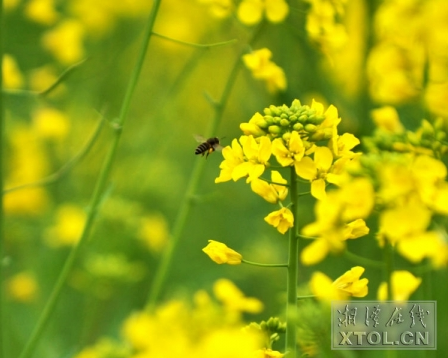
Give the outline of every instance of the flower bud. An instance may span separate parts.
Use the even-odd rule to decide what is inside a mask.
[[[278,135],[281,133],[281,128],[279,126],[275,125],[270,125],[268,129],[271,134]]]
[[[305,128],[306,131],[310,133],[314,133],[317,129],[317,126],[313,124],[309,123],[307,124],[306,124],[304,128]]]
[[[284,127],[289,126],[290,122],[286,119],[281,119],[280,124],[280,125]]]
[[[299,131],[303,129],[303,124],[299,122],[297,123],[295,123],[293,127],[293,128],[295,131]]]

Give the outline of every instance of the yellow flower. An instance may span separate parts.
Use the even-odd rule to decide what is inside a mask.
[[[276,23],[282,22],[285,19],[289,12],[289,8],[287,3],[283,0],[243,0],[240,4],[237,11],[237,17],[243,24],[248,25],[255,25],[261,21],[264,13],[269,22]]]
[[[292,213],[289,209],[284,207],[279,210],[273,212],[264,218],[265,221],[276,228],[280,233],[285,234],[288,229],[294,226],[294,218]]]
[[[253,135],[255,138],[260,136],[265,135],[265,133],[260,127],[260,125],[267,126],[266,122],[264,118],[261,114],[257,112],[252,117],[249,121],[248,123],[241,123],[239,128],[243,131],[244,135]]]
[[[223,156],[224,160],[220,165],[220,169],[221,169],[219,177],[215,179],[215,183],[219,183],[231,180],[232,179],[235,181],[239,179],[234,176],[234,170],[236,167],[244,162],[244,156],[242,148],[240,144],[237,139],[233,139],[231,146],[226,146],[222,151]]]
[[[260,313],[263,309],[263,303],[258,299],[249,297],[245,297],[242,291],[231,281],[227,279],[220,279],[215,282],[213,288],[214,294],[217,299],[222,302],[225,308],[231,311],[254,313]]]
[[[345,273],[333,282],[334,286],[343,291],[354,297],[365,297],[368,293],[368,289],[367,285],[368,283],[368,279],[364,278],[360,280],[361,275],[364,273],[365,269],[359,266],[355,266],[350,270]]]
[[[269,92],[273,93],[284,90],[286,89],[287,85],[286,77],[284,71],[280,67],[270,60],[272,56],[272,52],[268,48],[264,48],[254,51],[249,54],[243,55],[243,61],[247,68],[251,70],[253,77],[265,81]]]
[[[404,128],[399,118],[398,113],[394,107],[390,106],[385,106],[371,111],[372,118],[378,129],[385,132],[393,134],[400,134],[404,132]]]
[[[76,20],[65,20],[60,23],[53,29],[44,34],[42,40],[43,46],[61,63],[65,65],[70,65],[81,60],[84,56],[84,48],[83,43],[84,33],[84,29],[81,23]]]
[[[58,12],[55,9],[55,0],[32,0],[26,4],[25,11],[25,15],[30,19],[40,24],[46,25],[50,25],[56,22],[59,16]]]
[[[263,349],[257,350],[253,356],[250,358],[283,358],[285,354],[283,354],[277,351],[273,351],[272,349],[264,348]]]
[[[152,252],[160,253],[163,249],[168,241],[169,233],[168,226],[166,221],[164,217],[160,214],[155,214],[151,215],[148,215],[141,218],[139,227],[138,236]]]
[[[321,272],[314,272],[310,281],[310,287],[312,292],[317,298],[325,301],[338,300],[346,300],[349,296],[358,297],[365,297],[368,293],[368,279],[364,278],[360,280],[361,275],[364,273],[365,269],[359,266],[354,267],[332,282],[330,278]]]
[[[21,73],[18,65],[14,58],[10,55],[6,54],[3,57],[2,69],[3,79],[3,87],[9,89],[18,89],[23,86],[24,79]]]
[[[56,217],[56,223],[46,231],[46,243],[52,247],[69,246],[76,244],[80,238],[86,218],[86,212],[77,206],[72,204],[64,204],[57,208]]]
[[[314,161],[309,157],[305,157],[299,162],[295,164],[295,168],[297,175],[311,182],[311,192],[312,196],[320,200],[324,199],[326,194],[325,189],[327,180],[332,183],[331,176],[328,174],[333,163],[333,156],[329,148],[325,147],[316,147],[314,154]]]
[[[305,149],[304,144],[297,131],[293,131],[290,137],[286,148],[283,139],[279,138],[274,139],[272,143],[272,152],[276,158],[279,164],[284,167],[298,164],[302,159],[305,153]]]
[[[34,112],[33,115],[34,128],[38,134],[45,138],[57,140],[63,140],[66,136],[70,129],[70,124],[69,120],[65,114],[53,108],[45,107],[47,108],[41,108]]]
[[[365,222],[363,219],[358,219],[356,220],[351,222],[347,224],[346,224],[345,228],[344,237],[347,239],[354,239],[367,235],[370,231]]]
[[[387,299],[397,301],[406,301],[410,296],[419,286],[422,280],[421,278],[417,278],[409,272],[404,270],[392,272],[391,278],[392,286],[392,297],[387,297],[388,285],[386,282],[382,282],[379,287],[378,292],[378,300],[385,300]]]
[[[35,278],[31,273],[27,272],[22,272],[15,275],[7,281],[7,290],[10,297],[14,300],[20,302],[27,303],[32,301],[36,298],[38,291],[38,284]]]
[[[351,151],[354,147],[360,144],[360,140],[352,134],[348,133],[344,133],[344,134],[340,136],[332,137],[329,143],[328,147],[333,150],[334,157],[341,158],[353,158],[357,155]],[[334,141],[336,142],[334,146]]]
[[[215,262],[218,264],[223,264],[225,263],[231,265],[236,265],[240,264],[242,259],[242,255],[232,249],[228,247],[224,244],[213,240],[209,240],[209,244],[201,250],[205,253]]]
[[[240,139],[241,146],[236,139],[232,141],[232,147],[227,146],[223,150],[224,161],[220,164],[221,172],[219,177],[215,179],[215,183],[223,182],[232,179],[236,181],[241,178],[247,177],[247,183],[257,178],[263,173],[271,155],[271,141],[266,137],[259,137],[259,144],[252,135],[248,136],[241,136]]]
[[[224,18],[230,16],[232,12],[234,6],[232,0],[199,0],[199,2],[209,6],[209,11],[211,15],[217,18]]]
[[[287,184],[287,182],[281,175],[278,171],[271,171],[271,180],[273,183],[267,183],[266,181],[259,179],[254,179],[251,183],[251,189],[256,193],[262,197],[267,201],[275,205],[278,201],[282,201],[286,198],[288,191],[287,185],[279,185],[274,183]]]

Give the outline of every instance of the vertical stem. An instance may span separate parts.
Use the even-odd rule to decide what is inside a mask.
[[[289,236],[289,255],[288,262],[287,285],[287,304],[286,317],[287,321],[286,340],[286,352],[288,352],[288,357],[293,358],[297,357],[297,294],[298,268],[299,247],[298,243],[297,206],[297,186],[296,175],[294,167],[291,167],[290,186],[290,195],[292,204],[290,209],[294,217],[294,226],[290,229]]]
[[[4,253],[3,255],[4,223],[3,200],[3,188],[4,186],[3,173],[4,141],[4,114],[3,91],[2,85],[3,83],[2,69],[3,51],[3,36],[4,32],[3,21],[3,1],[0,0],[0,358],[3,358],[3,352],[4,348],[3,339],[3,322],[5,321],[3,315],[3,276],[3,261]]]
[[[392,274],[394,265],[393,263],[393,259],[394,249],[391,243],[387,240],[386,241],[384,248],[384,259],[385,265],[384,276],[385,280],[387,283],[387,300],[393,300]]]
[[[90,208],[86,222],[79,242],[74,246],[65,262],[61,272],[50,295],[49,299],[25,347],[19,358],[28,358],[32,355],[37,344],[56,306],[63,288],[84,244],[86,243],[92,229],[113,163],[116,153],[121,135],[122,126],[127,115],[131,100],[133,94],[143,65],[152,31],[161,1],[162,0],[155,0],[148,21],[139,55],[128,85],[122,105],[119,117],[115,124],[115,136],[104,162],[93,192],[90,204]]]

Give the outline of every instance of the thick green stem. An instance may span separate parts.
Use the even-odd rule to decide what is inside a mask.
[[[33,332],[22,353],[19,358],[27,358],[31,356],[55,308],[66,281],[81,251],[89,236],[93,226],[112,166],[116,153],[121,135],[122,127],[128,112],[132,96],[134,92],[143,64],[161,0],[155,0],[153,7],[150,14],[141,49],[127,88],[119,116],[115,124],[115,136],[104,162],[93,193],[85,226],[79,242],[72,249],[62,269],[60,274]]]
[[[294,217],[294,226],[290,229],[289,236],[289,254],[288,263],[287,286],[287,302],[286,317],[287,321],[286,340],[286,349],[289,358],[297,358],[297,293],[298,271],[299,245],[298,236],[297,213],[297,182],[294,167],[291,167],[290,188],[291,205],[290,209]]]

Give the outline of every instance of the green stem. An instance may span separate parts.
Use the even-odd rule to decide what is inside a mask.
[[[4,32],[3,21],[3,0],[0,0],[0,193],[2,193],[4,184],[3,173],[3,158],[5,145],[4,144],[4,123],[5,119],[4,114],[3,89],[2,90],[3,78],[2,74],[3,46],[3,36]],[[3,195],[0,195],[0,358],[4,358],[3,322],[5,322],[3,311],[3,277],[4,279],[3,270],[3,261],[4,253],[3,255],[4,223],[3,200]]]
[[[104,162],[100,173],[91,199],[89,212],[86,221],[83,232],[79,241],[72,249],[63,267],[54,287],[32,334],[19,358],[29,358],[32,354],[59,299],[60,295],[69,275],[72,270],[82,248],[87,241],[93,226],[112,166],[120,139],[122,126],[127,115],[130,104],[143,64],[160,4],[162,0],[155,0],[150,14],[141,49],[127,88],[119,116],[116,123],[115,136]]]
[[[193,206],[195,194],[201,177],[205,162],[202,158],[198,158],[195,163],[184,197],[181,202],[179,211],[174,223],[171,236],[168,244],[164,251],[160,262],[153,279],[148,296],[145,309],[148,313],[153,311],[161,293],[162,288],[167,278],[168,273],[172,260],[174,252],[177,246],[191,208]],[[218,102],[212,101],[215,111],[210,127],[206,133],[206,137],[210,137],[214,136],[221,122],[224,110],[229,98],[231,91],[236,79],[241,63],[241,56],[245,53],[242,51],[238,55],[233,67],[230,73],[225,87],[222,93],[221,98]]]
[[[360,256],[351,252],[346,249],[343,254],[348,259],[356,263],[364,266],[368,266],[376,268],[385,268],[385,263],[383,262],[370,259]]]
[[[314,295],[305,295],[303,296],[297,296],[297,300],[299,300],[313,298],[318,297]]]
[[[287,322],[286,339],[286,352],[288,352],[288,357],[293,358],[297,357],[297,327],[296,323],[297,317],[297,294],[298,272],[299,244],[298,238],[297,211],[297,187],[296,174],[294,168],[291,168],[290,185],[290,195],[292,204],[290,209],[294,217],[294,226],[290,229],[289,236],[289,254],[288,263],[287,286],[287,301],[286,318]]]
[[[385,264],[384,269],[384,278],[387,283],[387,300],[393,300],[393,294],[392,279],[393,265],[394,267],[393,261],[393,257],[394,251],[393,247],[390,242],[387,240],[386,241],[383,249],[384,253],[384,260]]]
[[[288,264],[285,263],[281,264],[268,264],[258,263],[250,261],[243,259],[241,261],[246,264],[253,265],[253,266],[270,267],[288,267]]]
[[[178,43],[178,44],[193,47],[204,48],[206,49],[214,47],[224,46],[235,43],[239,40],[236,39],[228,40],[229,41],[224,41],[216,43],[208,44],[203,44],[193,43],[176,39],[160,34],[156,32],[153,32],[154,37],[155,36],[171,42]]]

